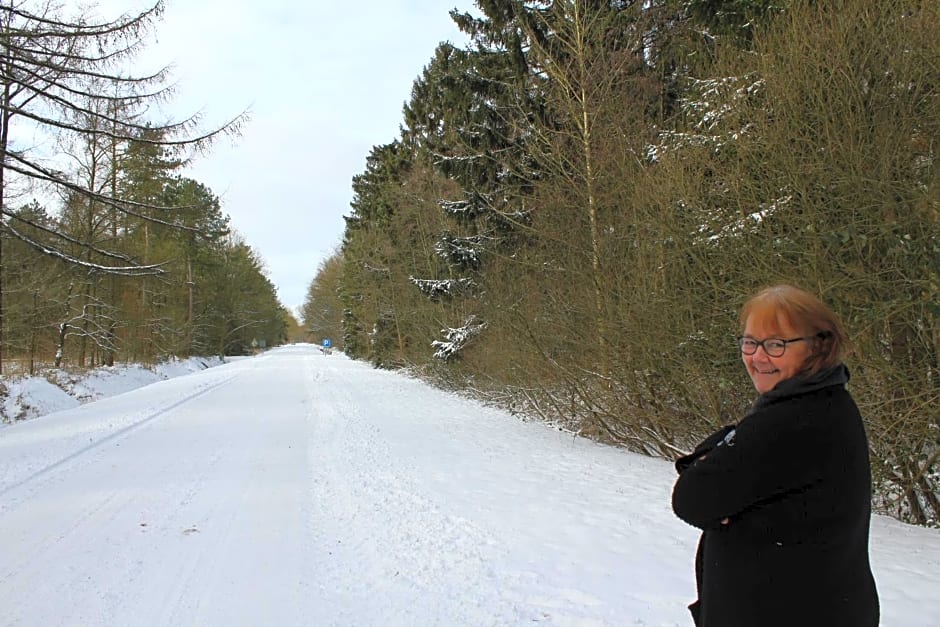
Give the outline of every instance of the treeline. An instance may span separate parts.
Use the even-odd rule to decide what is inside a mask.
[[[285,340],[289,314],[283,309],[256,253],[231,231],[219,199],[203,184],[180,174],[190,158],[224,134],[237,134],[243,115],[207,132],[199,131],[197,117],[174,121],[156,121],[157,105],[170,95],[166,69],[139,77],[127,70],[164,9],[161,1],[142,12],[103,21],[84,8],[70,14],[64,6],[42,2],[20,2],[0,7],[0,82],[0,131],[2,214],[0,230],[0,372],[32,372],[45,365],[87,367],[124,361],[149,362],[175,356],[240,354]]]
[[[13,211],[19,234],[42,246],[57,244],[49,231],[91,239],[133,258],[158,265],[159,275],[130,276],[69,263],[37,251],[33,245],[3,232],[4,352],[7,372],[35,372],[41,365],[89,367],[124,362],[150,363],[176,356],[248,354],[256,348],[276,345],[285,341],[289,314],[284,310],[256,252],[230,230],[217,198],[203,185],[189,178],[172,177],[156,185],[165,204],[164,214],[173,218],[174,226],[148,223],[141,219],[117,218],[104,207],[73,200],[53,216],[35,202]],[[63,248],[94,264],[95,253],[76,245]]]
[[[363,172],[353,179],[354,196],[341,250],[322,267],[310,287],[304,315],[321,334],[342,338],[346,353],[384,367],[407,367],[445,385],[648,455],[671,457],[717,427],[739,419],[755,397],[736,349],[737,313],[745,298],[762,286],[788,281],[818,293],[843,316],[853,341],[851,390],[863,409],[871,441],[877,509],[918,524],[940,521],[940,211],[940,4],[930,0],[844,0],[823,3],[799,0],[478,0],[479,15],[451,14],[472,42],[465,50],[443,43],[415,82],[398,139],[372,149]]]

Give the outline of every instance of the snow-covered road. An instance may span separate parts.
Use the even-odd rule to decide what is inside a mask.
[[[685,605],[693,598],[692,559],[697,533],[672,517],[668,501],[673,477],[671,464],[588,442],[430,388],[419,382],[307,346],[283,348],[0,430],[0,625],[201,625],[690,625]],[[874,523],[872,551],[886,626],[940,626],[940,534],[878,517]]]

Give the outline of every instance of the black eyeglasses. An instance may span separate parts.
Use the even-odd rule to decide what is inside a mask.
[[[787,345],[791,343],[812,339],[808,337],[799,337],[791,339],[787,339],[769,338],[761,341],[748,337],[739,337],[738,341],[741,352],[746,355],[754,355],[759,347],[763,347],[765,353],[771,357],[780,357],[784,355]]]

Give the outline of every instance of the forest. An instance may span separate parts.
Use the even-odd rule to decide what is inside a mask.
[[[187,164],[223,136],[237,137],[248,115],[242,114],[214,129],[202,130],[198,114],[182,120],[159,121],[153,113],[173,95],[168,68],[151,74],[133,74],[133,61],[144,48],[165,7],[161,0],[145,11],[100,21],[83,9],[70,10],[51,2],[9,2],[0,7],[0,34],[2,38],[0,110],[0,193],[2,197],[0,240],[0,374],[32,374],[49,366],[82,368],[119,363],[152,363],[173,357],[243,354],[284,341],[291,316],[280,304],[260,257],[230,226],[219,199],[207,186],[184,175]]]
[[[471,42],[464,48],[441,42],[415,80],[395,140],[374,146],[356,177],[342,245],[320,266],[309,286],[302,318],[313,340],[329,336],[346,354],[384,368],[405,369],[436,384],[582,435],[652,456],[671,458],[720,426],[739,420],[755,398],[737,349],[738,311],[746,298],[765,285],[792,283],[818,294],[844,319],[851,341],[849,386],[865,417],[871,448],[877,510],[918,525],[940,525],[940,170],[940,2],[926,0],[477,0],[477,13],[450,13]],[[95,288],[75,286],[82,299],[111,294],[108,278]]]

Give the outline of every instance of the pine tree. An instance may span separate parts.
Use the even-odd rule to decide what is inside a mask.
[[[54,168],[30,146],[15,144],[11,130],[20,121],[49,134],[74,134],[86,138],[100,138],[105,142],[143,141],[177,151],[206,149],[221,134],[237,133],[243,115],[210,132],[198,132],[198,116],[153,127],[139,119],[147,107],[169,97],[166,68],[149,76],[134,76],[121,69],[143,47],[145,38],[164,9],[162,0],[140,13],[125,15],[113,20],[95,20],[83,11],[72,17],[54,3],[10,1],[0,8],[0,182],[0,228],[45,253],[72,264],[87,265],[85,261],[64,249],[71,245],[94,249],[101,261],[89,266],[93,271],[141,275],[162,272],[159,263],[140,263],[121,253],[95,247],[94,242],[79,240],[52,228],[53,241],[43,247],[23,234],[28,223],[8,207],[10,200],[25,192],[30,184],[48,185],[108,206],[119,214],[152,220],[147,214],[154,206],[117,197],[112,193],[76,183],[65,173]],[[143,137],[147,132],[157,132],[157,138]],[[0,333],[3,325],[0,299]]]

